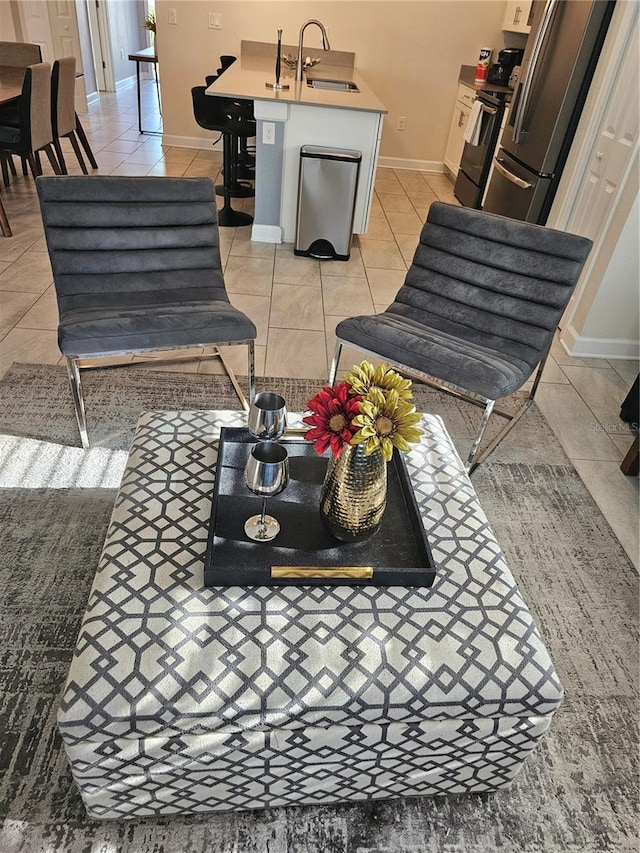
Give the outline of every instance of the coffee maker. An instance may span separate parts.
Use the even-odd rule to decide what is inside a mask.
[[[487,83],[506,86],[508,85],[513,68],[521,63],[524,51],[516,48],[506,48],[498,52],[498,61],[489,68],[487,79]]]

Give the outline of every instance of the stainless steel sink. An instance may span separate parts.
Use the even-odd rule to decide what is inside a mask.
[[[352,81],[339,80],[323,78],[307,78],[307,85],[313,88],[326,89],[351,92],[357,93],[360,91],[357,85]]]

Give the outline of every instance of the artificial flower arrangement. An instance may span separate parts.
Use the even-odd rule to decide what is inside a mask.
[[[410,450],[410,444],[418,441],[423,431],[415,425],[422,419],[412,403],[411,382],[383,364],[375,368],[367,360],[352,368],[345,380],[332,386],[327,386],[307,402],[307,408],[311,413],[302,419],[310,428],[305,434],[305,439],[313,442],[317,453],[321,454],[330,448],[334,457],[339,457],[344,447],[363,444],[366,456],[379,449],[386,462],[391,461],[394,446],[401,451]]]
[[[154,11],[150,10],[144,19],[142,24],[143,28],[155,34],[156,32],[156,19]]]

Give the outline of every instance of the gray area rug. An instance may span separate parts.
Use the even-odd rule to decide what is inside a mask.
[[[571,851],[624,853],[637,850],[638,769],[637,704],[638,672],[638,576],[539,411],[534,406],[500,449],[474,475],[473,482],[565,686],[566,700],[548,735],[508,792],[486,795],[409,799],[124,822],[89,821],[70,775],[55,724],[56,710],[137,416],[152,409],[237,408],[237,400],[226,378],[128,369],[90,372],[85,376],[91,451],[82,453],[63,368],[16,364],[0,383],[0,818],[0,853],[59,851],[66,853],[402,853],[557,853]],[[416,389],[418,409],[442,414],[460,450],[468,441],[478,420],[478,410],[426,389]],[[280,389],[292,410],[300,409],[321,382],[266,379],[260,386]]]

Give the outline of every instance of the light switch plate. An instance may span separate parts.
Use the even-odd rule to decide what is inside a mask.
[[[168,24],[171,25],[176,25],[177,23],[177,12],[175,8],[170,8],[168,12]]]
[[[221,30],[221,13],[208,12],[208,28]]]

